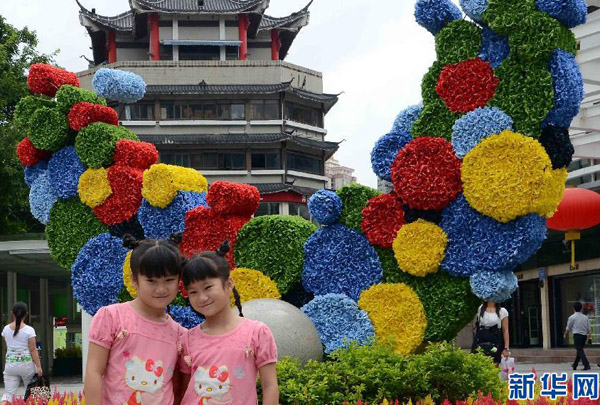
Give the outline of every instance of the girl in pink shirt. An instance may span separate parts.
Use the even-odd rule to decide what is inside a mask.
[[[279,403],[279,397],[276,373],[277,350],[271,331],[264,323],[243,318],[239,295],[233,284],[228,263],[224,257],[230,248],[226,241],[217,252],[204,252],[193,257],[184,264],[182,276],[192,308],[205,317],[205,322],[184,333],[182,337],[183,348],[181,369],[184,374],[183,381],[188,386],[182,401],[183,405],[242,405],[257,404],[257,395],[256,388],[257,374],[260,374],[264,405],[275,405]],[[230,298],[232,291],[240,317],[230,309]]]
[[[175,297],[178,290],[181,260],[176,244],[179,240],[169,242],[150,239],[139,241],[127,234],[124,239],[124,246],[133,249],[131,257],[132,282],[137,291],[137,296],[133,301],[102,307],[93,318],[89,333],[89,346],[84,391],[87,405],[130,405],[141,404],[170,405],[174,403],[173,375],[178,375],[178,360],[181,346],[179,339],[184,329],[165,313],[165,309]]]

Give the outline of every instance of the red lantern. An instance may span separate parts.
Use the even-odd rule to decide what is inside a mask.
[[[572,257],[571,264],[572,269],[577,268],[575,261],[575,240],[580,240],[580,231],[600,224],[600,195],[590,190],[577,188],[567,188],[564,192],[563,197],[559,205],[556,213],[551,218],[547,219],[547,228],[566,232],[565,239],[571,242],[571,253]]]

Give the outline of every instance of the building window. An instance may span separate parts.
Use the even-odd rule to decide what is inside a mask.
[[[245,107],[243,101],[232,101],[228,100],[218,101],[193,101],[188,101],[168,102],[170,101],[161,102],[160,108],[161,120],[245,120]]]
[[[274,202],[261,202],[255,214],[253,215],[256,217],[264,215],[278,215],[280,212],[280,203]]]
[[[291,153],[288,152],[287,157],[287,169],[316,174],[323,175],[323,167],[322,160],[308,156]]]
[[[125,117],[129,120],[154,120],[154,103],[138,103],[136,104],[132,104],[128,106],[130,111],[129,116]]]
[[[160,155],[160,159],[161,163],[169,164],[174,165],[185,167],[190,167],[190,155],[186,153],[182,153],[170,152],[162,153],[161,151]]]
[[[173,60],[173,46],[171,45],[165,45],[161,44],[160,47],[160,59],[163,60]],[[169,23],[173,24],[170,22],[169,22]]]
[[[239,47],[235,46],[226,46],[226,60],[237,60],[239,57]]]
[[[179,46],[179,60],[220,60],[220,47],[216,46]]]
[[[281,169],[280,156],[279,151],[268,151],[264,152],[254,151],[251,154],[251,166],[253,170],[257,170],[266,169],[268,170],[273,169]]]
[[[311,219],[307,204],[293,203],[289,203],[289,215],[295,216],[299,216],[305,219],[310,221]]]
[[[217,105],[217,112],[219,120],[245,120],[245,105],[243,101],[219,101]]]
[[[250,120],[273,120],[280,119],[279,100],[250,100]]]
[[[285,109],[286,115],[286,119],[300,123],[323,128],[323,116],[321,111],[317,109],[303,106],[294,103],[286,102]]]
[[[229,151],[227,152],[210,152],[196,153],[192,154],[192,167],[199,170],[242,170],[246,169],[245,151]]]

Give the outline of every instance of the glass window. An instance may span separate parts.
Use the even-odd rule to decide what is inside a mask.
[[[174,104],[172,103],[161,103],[160,110],[160,118],[161,120],[172,119],[174,118]]]
[[[218,119],[223,120],[227,120],[231,119],[231,105],[229,104],[225,104],[221,103],[219,104],[218,105],[217,113],[218,115]]]
[[[299,216],[305,219],[310,221],[310,214],[308,208],[306,204],[294,203],[289,203],[289,215]]]
[[[223,162],[220,166],[224,169],[229,170],[241,170],[245,169],[245,152],[236,152],[234,153],[228,153],[220,154],[220,157]]]
[[[261,202],[255,214],[254,215],[255,217],[265,215],[278,215],[280,211],[280,203],[274,202]]]
[[[245,105],[242,101],[242,103],[237,103],[231,104],[231,119],[234,120],[244,120],[245,118]]]
[[[169,153],[160,153],[160,159],[161,163],[169,164],[186,167],[190,167],[190,155],[186,153],[167,152]]]
[[[287,167],[288,169],[317,174],[323,174],[323,170],[321,160],[319,159],[307,156],[290,153],[288,153],[287,158]]]
[[[220,47],[216,46],[179,46],[179,60],[220,60]]]
[[[278,119],[279,117],[279,101],[277,100],[265,100],[264,105],[264,119],[267,120],[271,120]]]
[[[567,324],[568,317],[573,314],[573,304],[576,302],[581,302],[583,307],[582,312],[588,316],[590,321],[592,340],[595,344],[600,343],[600,274],[585,275],[560,279],[560,298],[559,302],[560,310],[560,314],[557,320],[562,327]],[[573,345],[573,334],[568,335],[568,341],[564,341],[565,344]]]
[[[279,100],[250,100],[250,120],[271,120],[280,118],[279,109]]]
[[[209,120],[213,120],[217,118],[216,112],[217,108],[215,103],[205,103],[203,106],[203,118]]]
[[[320,110],[313,108],[307,107],[292,103],[286,102],[285,110],[286,114],[286,119],[305,124],[313,126],[322,127],[323,125],[322,114]]]
[[[195,120],[199,120],[203,118],[202,109],[203,108],[202,104],[192,104],[190,105],[191,111],[191,118]]]
[[[134,120],[154,120],[154,103],[139,103],[130,105],[130,115],[129,119]]]
[[[252,169],[279,169],[281,168],[279,156],[279,151],[274,151],[272,152],[252,152]]]
[[[203,168],[206,169],[218,169],[218,153],[214,152],[216,153],[203,153]]]
[[[251,100],[250,103],[250,119],[253,120],[263,120],[264,118],[264,104],[262,100]]]
[[[226,60],[236,60],[239,58],[238,53],[238,51],[239,47],[235,46],[226,46]]]

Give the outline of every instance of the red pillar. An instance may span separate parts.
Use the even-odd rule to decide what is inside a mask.
[[[117,60],[116,34],[114,30],[110,30],[108,33],[107,40],[108,63],[115,63]]]
[[[241,42],[239,53],[239,60],[247,60],[248,42],[248,30],[250,23],[248,15],[244,14],[239,14],[239,22],[238,26],[239,30],[239,39]]]
[[[161,60],[160,55],[160,49],[159,28],[158,13],[153,13],[148,15],[148,26],[149,30],[150,46],[151,60],[156,61]]]
[[[279,35],[279,31],[275,29],[271,30],[271,59],[274,60],[278,60],[280,59],[279,54],[281,47],[281,43]]]

